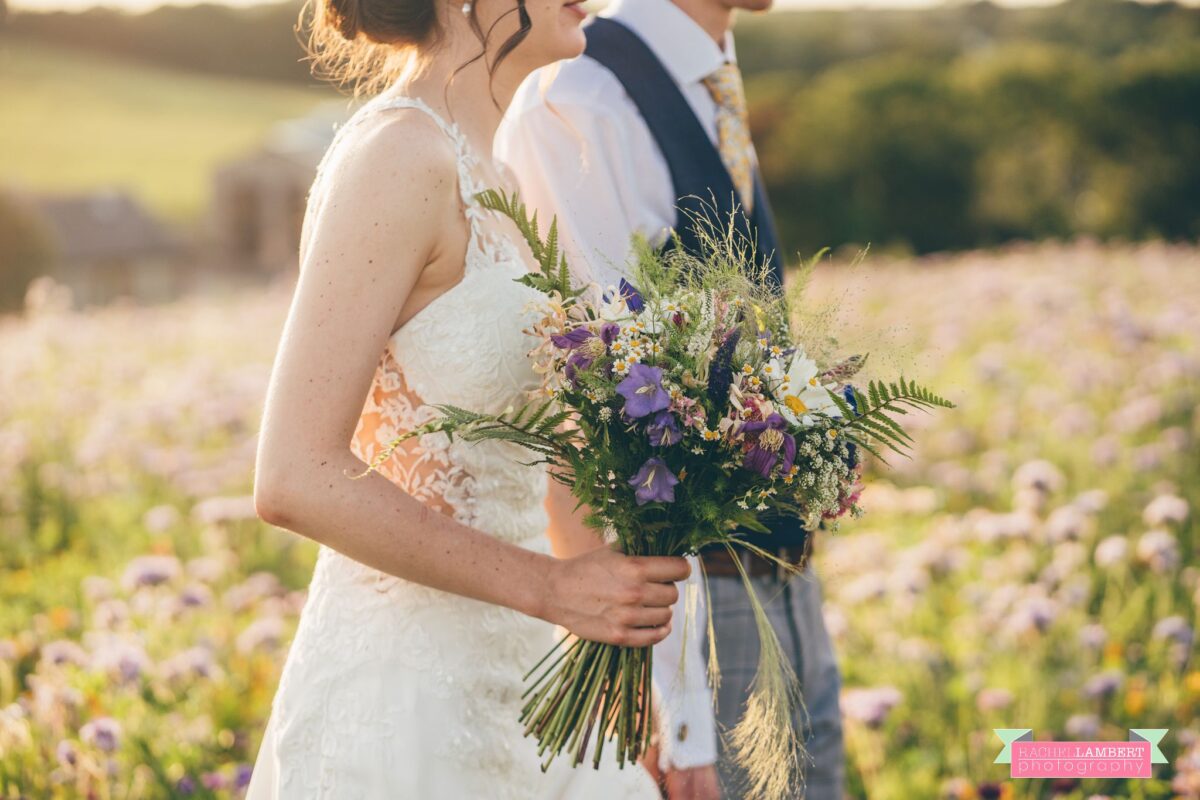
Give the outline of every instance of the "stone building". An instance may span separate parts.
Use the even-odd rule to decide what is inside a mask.
[[[144,302],[161,301],[178,295],[189,278],[181,267],[187,251],[177,235],[152,215],[131,195],[116,190],[70,195],[23,195],[18,199],[35,214],[49,237],[53,255],[49,273],[57,282],[71,288],[77,306],[99,305],[123,298]]]
[[[271,274],[291,270],[296,267],[302,221],[308,194],[318,163],[332,139],[336,125],[348,116],[345,103],[334,102],[320,107],[308,116],[280,123],[273,128],[258,149],[223,164],[215,170],[209,220],[213,250],[211,255],[227,269]]]

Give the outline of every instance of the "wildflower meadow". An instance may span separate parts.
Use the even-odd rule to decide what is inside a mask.
[[[958,406],[953,411],[904,419],[917,442],[912,458],[890,457],[887,471],[868,464],[863,517],[818,537],[815,559],[826,597],[825,617],[843,668],[849,792],[855,799],[1200,798],[1200,663],[1196,637],[1200,590],[1196,516],[1200,493],[1200,249],[1156,243],[1104,246],[1081,240],[898,261],[874,255],[858,266],[835,259],[815,269],[804,316],[838,331],[841,349],[871,353],[865,374],[920,376]],[[122,306],[74,312],[59,287],[36,284],[24,314],[0,319],[0,798],[234,798],[243,793],[316,554],[315,544],[257,521],[251,497],[256,436],[269,370],[291,292],[286,284],[152,307]],[[1009,780],[993,728],[1032,728],[1037,739],[1126,741],[1129,728],[1169,728],[1161,747],[1169,759],[1147,780]]]

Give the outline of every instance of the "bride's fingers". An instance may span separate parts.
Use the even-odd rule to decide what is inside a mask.
[[[646,580],[656,582],[677,582],[685,579],[690,575],[691,567],[685,558],[676,556],[660,556],[658,557],[627,557],[632,563],[641,570],[642,577]]]
[[[679,598],[679,592],[676,586],[670,583],[650,583],[643,586],[642,605],[654,607],[663,606],[672,606]]]
[[[652,628],[629,628],[623,630],[615,643],[624,647],[645,647],[654,645],[665,639],[670,632],[670,624]]]
[[[668,607],[632,607],[618,612],[618,622],[625,626],[635,628],[651,628],[666,625],[672,618],[672,610]]]

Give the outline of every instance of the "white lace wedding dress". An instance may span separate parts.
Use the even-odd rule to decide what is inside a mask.
[[[659,794],[644,769],[606,759],[598,772],[588,763],[574,770],[565,754],[543,775],[533,739],[524,738],[518,719],[525,672],[554,644],[554,626],[508,609],[463,598],[389,576],[322,546],[298,628],[285,665],[247,795],[250,800],[551,800],[653,800]],[[523,332],[534,291],[514,281],[527,267],[512,240],[487,223],[496,221],[476,202],[478,164],[459,130],[417,99],[394,98],[369,101],[340,129],[321,166],[348,140],[343,134],[369,113],[424,113],[456,144],[460,188],[470,233],[463,280],[419,312],[391,337],[382,356],[351,447],[367,463],[397,434],[429,419],[435,413],[426,404],[452,404],[489,413],[523,402],[537,381],[526,355],[534,342]],[[434,434],[398,452],[381,470],[387,478],[437,511],[521,547],[547,551],[544,471],[517,464],[528,455],[505,443],[466,444]],[[322,199],[322,172],[319,168],[309,199],[309,219]]]

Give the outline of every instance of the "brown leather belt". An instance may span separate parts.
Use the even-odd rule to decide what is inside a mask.
[[[725,547],[701,551],[700,555],[706,574],[710,576],[729,577],[740,577],[740,572],[731,555]],[[787,572],[775,562],[735,546],[734,551],[740,558],[748,574],[758,577],[769,576],[782,578]],[[773,555],[790,564],[800,564],[806,559],[802,546],[795,548],[779,548]]]

